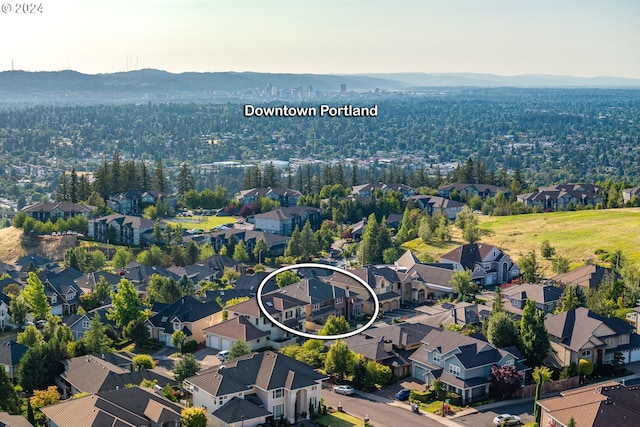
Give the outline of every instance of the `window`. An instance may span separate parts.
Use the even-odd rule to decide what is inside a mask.
[[[285,315],[285,318],[288,319],[292,317],[292,311],[287,311]]]
[[[274,399],[283,397],[284,395],[284,389],[280,388],[280,389],[273,390],[272,395]]]
[[[439,352],[435,351],[431,354],[433,354],[433,361],[436,363],[440,363],[441,361],[441,354]]]
[[[591,358],[591,350],[584,350],[581,355],[583,357],[587,358]]]
[[[174,331],[180,330],[181,323],[179,322],[175,322],[174,321],[173,326]]]
[[[335,302],[336,304],[340,304],[343,303],[344,299],[343,297],[339,297],[341,298],[337,298]]]
[[[314,396],[310,398],[310,406],[314,408],[315,410],[317,407],[317,397]]]
[[[514,360],[512,359],[507,360],[504,364],[504,366],[509,366],[514,365]]]
[[[51,297],[51,302],[52,304],[57,303],[57,295],[55,294],[54,293]]]
[[[278,419],[284,415],[284,404],[280,404],[278,405],[274,405],[272,408],[272,412],[274,416],[275,419]]]
[[[314,304],[313,303],[312,309],[315,310],[319,310],[320,308],[320,304],[318,303]]]
[[[620,335],[619,338],[619,344],[628,344],[629,342],[630,336],[628,335]]]
[[[82,322],[82,328],[85,329],[89,329],[90,322],[86,320],[85,320],[83,321]]]
[[[457,377],[460,376],[461,370],[459,366],[453,364],[449,364],[448,371],[451,374]]]

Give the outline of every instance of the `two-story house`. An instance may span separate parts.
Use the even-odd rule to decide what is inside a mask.
[[[168,204],[171,210],[175,211],[176,207],[176,199],[174,195],[167,194],[156,191],[129,191],[127,192],[114,194],[110,195],[107,201],[107,206],[115,212],[124,215],[131,215],[138,216],[142,215],[144,208],[148,206],[155,205],[160,200]]]
[[[515,365],[520,373],[524,373],[528,369],[523,363],[523,355],[514,347],[499,349],[480,339],[446,330],[434,329],[426,335],[422,341],[422,346],[410,356],[413,366],[412,376],[428,385],[438,377],[445,385],[446,390],[460,394],[464,404],[486,398],[489,394],[491,367],[496,366]]]
[[[428,195],[420,195],[409,198],[413,201],[414,205],[425,211],[430,217],[436,213],[440,213],[449,219],[455,219],[458,213],[461,212],[465,204],[461,202],[444,197]]]
[[[401,296],[399,292],[401,284],[401,280],[396,271],[386,266],[376,266],[366,265],[362,267],[348,270],[352,273],[368,284],[374,291],[377,297],[380,310],[384,311],[388,311],[396,309],[400,307]],[[336,273],[326,278],[326,281],[334,285],[354,293],[362,300],[362,313],[366,315],[372,315],[375,310],[374,300],[368,289],[354,279],[344,274]]]
[[[633,332],[633,326],[621,319],[604,317],[592,312],[586,308],[581,307],[576,309],[546,317],[545,324],[550,342],[550,362],[557,367],[561,367],[576,363],[581,359],[586,359],[592,361],[594,365],[613,362],[615,353],[620,352],[625,358],[626,363],[640,361],[640,336]]]
[[[268,252],[257,255],[261,262],[267,257],[282,256],[290,239],[288,235],[275,234],[272,232],[267,232],[252,230],[230,228],[230,229],[214,232],[203,236],[202,240],[211,244],[218,253],[223,246],[235,245],[241,241],[244,243],[248,253],[253,253],[255,246],[258,241],[262,240],[267,244]]]
[[[149,242],[153,241],[152,234],[156,221],[151,220],[141,217],[118,214],[113,214],[90,220],[88,226],[88,236],[101,241],[105,241],[109,240],[115,243],[136,246],[144,246]]]
[[[472,271],[472,278],[480,287],[492,287],[496,285],[503,284],[520,275],[520,270],[517,264],[513,262],[509,256],[497,247],[490,245],[478,243],[472,244],[465,244],[441,256],[440,263],[452,263],[457,271],[461,271],[468,269]]]
[[[217,426],[234,426],[241,422],[246,427],[253,427],[271,420],[285,419],[292,423],[303,419],[303,413],[308,414],[310,405],[317,411],[321,396],[322,383],[327,377],[315,371],[312,367],[279,353],[268,351],[251,354],[227,361],[221,366],[205,371],[184,380],[184,388],[193,395],[193,405],[205,408]]]
[[[438,188],[438,196],[445,198],[450,199],[454,190],[466,199],[468,199],[474,196],[479,196],[484,200],[487,198],[494,198],[498,192],[502,192],[508,199],[509,195],[509,190],[504,187],[487,184],[463,183],[454,183]]]
[[[70,314],[75,312],[79,305],[80,297],[83,293],[77,283],[77,279],[82,277],[83,273],[72,268],[69,268],[56,272],[44,270],[38,276],[45,288],[45,293],[50,304],[51,308],[51,314],[56,315]]]
[[[304,206],[292,206],[290,207],[278,208],[269,212],[253,215],[254,229],[258,231],[262,231],[275,234],[290,236],[297,226],[300,231],[308,220],[313,230],[319,229],[321,223],[320,218],[321,210],[317,208]]]
[[[561,184],[556,186],[542,187],[531,193],[517,195],[517,201],[522,203],[530,207],[535,207],[545,211],[551,211],[566,210],[572,206],[590,206],[594,207],[599,203],[604,203],[604,198],[599,194],[600,188],[591,184]]]
[[[255,188],[241,191],[237,199],[241,207],[242,206],[249,205],[257,203],[261,197],[266,197],[279,202],[282,207],[296,206],[298,203],[298,199],[303,195],[298,191],[293,189],[280,187],[274,188],[269,187],[265,188]]]
[[[92,218],[96,207],[82,204],[61,202],[55,202],[51,203],[38,203],[22,208],[22,211],[32,218],[42,222],[50,221],[55,223],[59,218],[64,220],[81,215],[88,219]]]
[[[104,307],[100,307],[90,311],[83,315],[73,314],[67,318],[64,322],[70,329],[74,339],[77,340],[81,339],[89,329],[91,320],[97,315],[100,319],[101,323],[105,326],[110,326],[115,331],[119,330],[116,325],[115,322],[107,318],[107,313],[110,307],[106,306]]]
[[[528,299],[534,300],[538,309],[548,313],[552,313],[559,303],[563,292],[561,288],[550,285],[522,284],[510,287],[502,291],[502,295],[510,304],[515,310],[521,310],[516,314],[521,314],[521,311],[524,307]]]
[[[166,307],[153,316],[146,320],[150,338],[157,339],[166,346],[173,347],[171,339],[174,332],[180,330],[184,332],[188,340],[194,340],[199,343],[205,342],[205,336],[203,330],[208,327],[220,322],[222,319],[222,308],[214,301],[202,302],[187,294]]]
[[[17,380],[18,369],[22,358],[27,351],[28,347],[15,341],[14,339],[9,339],[4,341],[0,342],[0,368],[5,370],[9,379],[13,381]]]
[[[393,191],[400,192],[404,200],[416,194],[416,192],[414,188],[404,184],[398,183],[385,183],[380,182],[353,186],[351,194],[358,197],[365,198],[371,198],[376,190],[383,192]]]

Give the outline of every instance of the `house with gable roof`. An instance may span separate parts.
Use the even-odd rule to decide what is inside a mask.
[[[599,194],[600,188],[592,184],[561,184],[556,186],[542,187],[535,191],[530,193],[517,195],[517,201],[522,203],[530,207],[536,207],[545,211],[552,211],[567,210],[571,205],[578,206],[590,206],[594,207],[599,203],[604,204],[604,197]]]
[[[307,365],[282,354],[270,351],[255,353],[227,361],[221,366],[200,373],[184,380],[184,386],[193,396],[193,405],[204,407],[213,419],[214,426],[236,426],[241,420],[245,427],[254,427],[259,424],[282,418],[292,423],[302,419],[302,412],[307,413],[311,404],[317,411],[320,402],[322,383],[328,378]]]
[[[253,216],[254,228],[256,230],[290,237],[296,227],[301,231],[307,221],[309,221],[313,230],[319,229],[320,225],[320,209],[306,206],[292,206],[290,207],[278,208],[268,212],[257,214]]]
[[[280,187],[267,187],[265,188],[254,188],[241,191],[237,198],[240,205],[243,206],[257,203],[261,197],[267,197],[275,201],[278,201],[282,207],[295,206],[298,204],[298,199],[303,195],[298,191],[293,189]]]
[[[11,298],[4,294],[0,292],[0,331],[4,332],[7,329],[15,327],[11,321],[10,306]]]
[[[441,256],[440,263],[452,263],[456,271],[463,271],[466,269],[472,270],[472,278],[480,287],[491,287],[506,283],[520,275],[520,270],[517,264],[513,262],[509,256],[497,247],[490,245],[479,243],[461,245],[448,253]]]
[[[445,198],[450,199],[453,191],[456,191],[466,199],[468,199],[474,196],[479,196],[484,200],[487,198],[494,198],[498,192],[502,192],[508,199],[509,195],[509,190],[505,187],[498,186],[487,184],[465,183],[454,183],[438,188],[438,196]]]
[[[0,342],[0,369],[4,369],[10,379],[14,381],[17,380],[17,375],[20,362],[25,353],[27,352],[28,348],[27,346],[19,343],[13,339],[9,339],[4,341]]]
[[[75,313],[79,305],[80,297],[83,293],[76,281],[83,276],[83,273],[73,268],[67,268],[56,272],[46,270],[39,273],[38,276],[45,288],[45,293],[50,304],[51,308],[51,314],[61,316],[65,314]]]
[[[106,241],[110,239],[115,243],[134,246],[144,246],[149,242],[153,241],[152,234],[156,221],[150,220],[142,217],[117,214],[113,214],[97,218],[89,221],[88,228],[88,236],[100,241]]]
[[[513,347],[498,349],[481,339],[447,330],[434,329],[423,338],[421,347],[410,356],[412,363],[412,376],[428,385],[434,380],[438,378],[445,384],[446,391],[452,391],[461,395],[464,404],[484,399],[489,395],[491,367],[496,366],[515,365],[518,371],[524,374],[528,368],[524,365],[524,358],[517,348]]]
[[[50,221],[55,223],[58,218],[65,220],[81,215],[88,219],[93,218],[93,212],[97,209],[94,206],[64,202],[53,202],[49,203],[37,203],[20,209],[33,219],[43,222]]]
[[[426,195],[418,195],[410,198],[414,203],[417,206],[425,211],[429,216],[433,216],[436,213],[440,213],[450,219],[455,219],[458,213],[461,212],[465,204],[461,202],[447,198],[438,196]]]

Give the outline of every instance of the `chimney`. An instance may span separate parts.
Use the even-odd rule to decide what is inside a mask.
[[[384,347],[385,352],[389,352],[388,353],[392,352],[392,341],[387,339],[383,339]]]
[[[454,320],[454,324],[456,324],[458,323],[456,307],[454,306],[451,310],[451,316],[453,319]]]

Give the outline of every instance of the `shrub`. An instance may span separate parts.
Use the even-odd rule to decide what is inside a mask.
[[[455,406],[461,406],[462,404],[462,397],[460,394],[453,392],[449,392],[446,394],[446,398],[449,399],[450,403]]]
[[[409,400],[413,402],[416,401],[423,403],[428,403],[432,401],[433,399],[433,391],[420,392],[415,390],[411,390],[409,397]]]
[[[198,346],[198,344],[196,341],[192,340],[188,341],[182,346],[181,352],[184,353],[190,353],[196,350]]]

